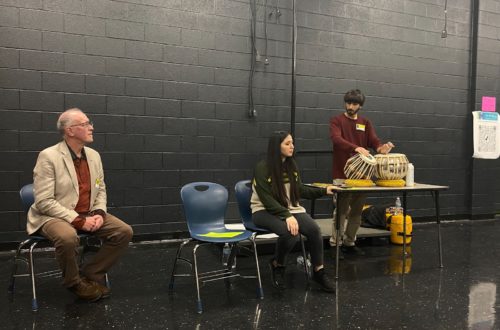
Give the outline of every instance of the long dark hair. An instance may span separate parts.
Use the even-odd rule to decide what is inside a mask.
[[[273,133],[268,142],[267,161],[268,172],[271,178],[271,186],[273,195],[279,203],[285,207],[288,207],[288,199],[286,195],[284,180],[284,172],[287,176],[290,184],[290,201],[293,206],[297,206],[300,198],[297,182],[298,169],[293,157],[288,157],[282,162],[281,148],[281,144],[290,133],[285,131],[279,131]]]

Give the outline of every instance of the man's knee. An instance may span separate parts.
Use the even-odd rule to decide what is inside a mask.
[[[67,231],[69,232],[64,232],[58,235],[57,236],[53,242],[56,248],[67,250],[73,250],[79,246],[80,242],[79,238],[75,231],[74,233]]]
[[[123,225],[118,228],[117,232],[118,238],[119,236],[120,241],[126,242],[130,242],[133,236],[133,230],[131,226],[127,224],[124,223]]]

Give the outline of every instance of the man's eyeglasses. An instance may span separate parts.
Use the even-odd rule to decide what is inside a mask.
[[[81,127],[86,128],[90,126],[94,127],[93,122],[89,121],[87,121],[82,123],[71,125],[70,127],[80,126]]]

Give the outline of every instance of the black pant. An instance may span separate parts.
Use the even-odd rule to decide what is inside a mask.
[[[252,218],[255,225],[266,229],[278,235],[279,237],[276,244],[275,255],[275,259],[278,264],[285,265],[287,256],[299,240],[299,235],[294,236],[288,231],[286,221],[276,216],[272,215],[266,211],[264,210],[253,213]],[[311,262],[313,266],[318,266],[323,265],[323,242],[320,228],[314,220],[306,213],[298,213],[292,215],[296,218],[299,228],[299,233],[307,237],[307,240],[311,257]]]

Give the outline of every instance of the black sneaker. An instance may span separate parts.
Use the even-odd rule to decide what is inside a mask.
[[[326,292],[335,293],[335,287],[329,279],[326,273],[323,268],[318,271],[313,272],[313,280],[320,285],[321,289]]]
[[[330,248],[330,252],[332,259],[336,260],[336,246],[331,246]],[[340,248],[339,251],[339,260],[343,260],[345,259],[344,255],[342,251],[342,248]]]
[[[285,283],[285,279],[284,274],[285,276],[285,267],[283,266],[279,266],[275,267],[273,263],[275,259],[271,259],[269,263],[271,270],[271,275],[272,285],[277,289],[282,290],[286,288]]]
[[[355,245],[353,246],[341,246],[341,250],[345,255],[360,256],[364,256],[365,254],[365,252],[356,246]]]

